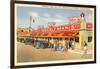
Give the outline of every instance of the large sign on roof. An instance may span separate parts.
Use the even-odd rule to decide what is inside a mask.
[[[57,26],[56,27],[50,28],[38,29],[35,31],[47,32],[54,32],[60,30],[68,31],[73,30],[79,30],[80,28],[80,24],[71,24],[67,25]]]

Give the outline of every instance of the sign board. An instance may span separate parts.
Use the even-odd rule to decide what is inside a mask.
[[[54,32],[60,30],[64,30],[68,31],[73,30],[79,30],[80,28],[80,24],[72,24],[70,25],[59,26],[52,28],[47,28],[49,29],[45,28],[47,29],[41,29],[42,32]]]
[[[81,17],[69,17],[68,20],[69,23],[79,23],[81,21]]]

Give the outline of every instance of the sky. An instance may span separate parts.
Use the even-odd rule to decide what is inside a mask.
[[[56,22],[56,25],[64,25],[69,23],[68,20],[69,17],[79,17],[82,12],[85,14],[85,19],[87,20],[91,19],[92,13],[92,11],[90,9],[84,10],[85,9],[81,10],[76,9],[78,8],[72,9],[66,7],[65,9],[60,9],[62,8],[58,9],[60,8],[48,8],[36,7],[22,6],[17,6],[17,26],[20,27],[27,27],[28,28],[30,24],[30,17],[31,15],[33,20],[34,18],[34,23],[32,20],[31,23],[32,23],[31,26],[33,28],[37,28],[38,26],[42,26],[47,27],[49,22]]]

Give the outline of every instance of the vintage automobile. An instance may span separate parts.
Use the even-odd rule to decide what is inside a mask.
[[[16,39],[18,40],[16,41],[20,42],[25,43],[25,38],[21,37]]]
[[[26,38],[25,43],[25,44],[29,44],[30,46],[30,44],[34,44],[34,39],[30,38]]]
[[[35,40],[34,43],[34,47],[38,49],[39,48],[48,48],[49,47],[49,43],[46,41],[39,40]]]

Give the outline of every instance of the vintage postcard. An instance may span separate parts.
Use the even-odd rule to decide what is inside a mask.
[[[13,26],[14,32],[13,34],[14,36],[12,41],[14,41],[13,54],[13,58],[14,66],[18,67],[23,66],[33,65],[32,66],[44,65],[66,64],[70,64],[79,63],[79,64],[83,63],[96,62],[96,51],[95,53],[96,47],[95,41],[96,39],[96,30],[95,32],[96,26],[95,28],[96,21],[95,6],[87,5],[88,6],[84,5],[57,4],[47,3],[29,2],[16,2],[16,0],[13,4]]]

